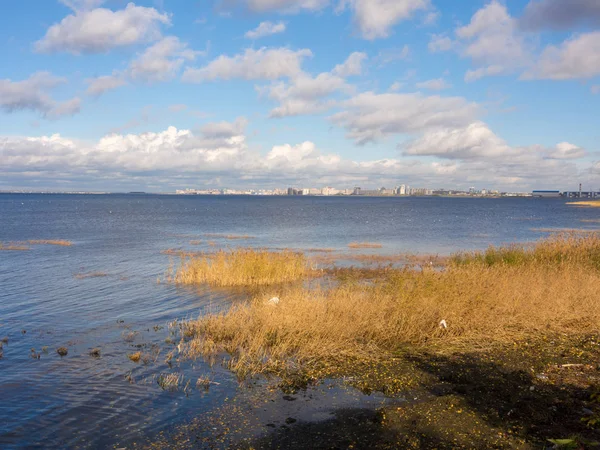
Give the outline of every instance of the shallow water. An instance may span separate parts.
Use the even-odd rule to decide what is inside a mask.
[[[162,362],[173,346],[164,342],[169,335],[168,322],[223,308],[243,298],[242,294],[224,290],[180,288],[161,281],[173,257],[160,253],[167,248],[202,250],[231,246],[325,248],[347,251],[350,241],[382,243],[382,249],[355,250],[364,253],[414,252],[448,254],[456,250],[483,248],[490,244],[535,240],[548,234],[535,229],[598,228],[598,223],[581,221],[600,218],[600,210],[568,207],[561,199],[360,198],[272,197],[225,197],[138,195],[56,195],[0,194],[0,241],[5,243],[39,239],[68,239],[74,246],[32,245],[29,251],[0,251],[0,338],[8,336],[0,363],[0,449],[23,448],[106,447],[112,445],[126,445],[216,408],[238,391],[237,383],[225,370],[197,363],[171,368]],[[158,374],[182,371],[192,385],[188,393],[162,391],[155,381]],[[130,362],[126,355],[139,349],[149,353],[154,345],[162,350],[155,365]],[[194,388],[194,379],[208,373],[215,382],[207,393]],[[232,240],[206,234],[251,235],[252,239]],[[68,355],[62,359],[55,351],[58,346],[68,346]],[[90,357],[89,350],[95,347],[101,348],[101,358]],[[40,359],[30,357],[33,348]],[[130,373],[135,383],[125,379]]]

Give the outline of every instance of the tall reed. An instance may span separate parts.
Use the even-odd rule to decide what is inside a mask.
[[[356,362],[372,360],[405,348],[474,349],[557,333],[574,334],[599,332],[600,319],[600,267],[594,268],[600,239],[586,236],[555,238],[541,242],[533,248],[516,251],[509,249],[494,255],[492,264],[478,257],[467,263],[454,264],[443,270],[426,269],[420,270],[401,269],[385,271],[383,278],[367,283],[353,281],[315,289],[295,285],[280,288],[274,292],[280,299],[276,305],[268,301],[268,296],[260,295],[244,304],[238,304],[225,313],[206,316],[187,324],[187,334],[192,337],[183,351],[189,357],[213,358],[219,354],[228,354],[229,367],[240,376],[258,373],[284,373],[300,368],[328,373],[339,373]]]
[[[276,252],[246,248],[238,248],[230,250],[223,250],[213,253],[208,253],[195,256],[182,257],[180,265],[175,270],[172,278],[176,283],[187,284],[206,284],[223,287],[232,286],[257,286],[296,281],[306,276],[308,272],[307,261],[304,254],[287,250]]]

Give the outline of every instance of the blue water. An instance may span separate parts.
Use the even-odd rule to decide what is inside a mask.
[[[201,196],[0,194],[0,241],[5,244],[36,239],[68,239],[74,246],[32,245],[29,251],[0,251],[0,338],[8,337],[0,364],[0,449],[23,448],[103,448],[113,445],[125,445],[213,409],[237,391],[237,383],[224,369],[200,363],[166,366],[164,358],[175,346],[165,342],[171,321],[225,308],[244,298],[242,293],[204,288],[179,288],[163,281],[172,258],[160,252],[170,248],[201,250],[235,246],[308,248],[325,247],[345,251],[352,240],[382,243],[381,253],[409,252],[447,254],[460,250],[484,248],[491,244],[532,241],[547,235],[536,228],[594,228],[600,225],[581,220],[600,218],[599,209],[573,208],[560,199],[533,199],[282,197],[207,197]],[[156,383],[157,375],[179,371],[192,382],[189,391],[165,392]],[[145,365],[132,363],[126,355],[139,349],[149,353],[153,347],[161,350],[157,361]],[[194,379],[204,374],[219,382],[206,393],[194,389]],[[207,234],[251,235],[253,239],[234,241]],[[55,354],[58,346],[68,347],[69,353],[64,359]],[[89,357],[90,348],[101,348],[101,358]],[[41,358],[30,358],[32,348]],[[85,277],[99,271],[103,277]],[[191,245],[192,240],[203,241],[198,245]]]

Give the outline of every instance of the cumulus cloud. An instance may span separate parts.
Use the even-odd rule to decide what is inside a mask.
[[[556,145],[555,149],[549,151],[546,158],[553,159],[578,159],[583,157],[587,154],[584,149],[576,145],[566,142],[562,142]]]
[[[600,75],[600,31],[576,35],[567,40],[558,46],[550,45],[546,47],[535,63],[535,65],[523,74],[522,79],[545,79],[562,80],[582,78],[591,78]]]
[[[344,63],[335,66],[332,73],[341,77],[345,77],[361,75],[363,68],[363,63],[368,57],[366,53],[360,52],[353,52],[347,59]]]
[[[416,83],[416,87],[421,89],[436,90],[442,90],[447,89],[452,87],[452,85],[442,78],[434,79]]]
[[[411,142],[405,149],[404,154],[409,155],[434,156],[450,159],[468,159],[498,156],[508,156],[512,150],[505,142],[489,129],[485,123],[477,121],[470,124],[465,127],[455,128],[450,127],[429,131],[417,140]]]
[[[266,95],[272,100],[278,101],[281,105],[273,109],[270,114],[270,117],[282,117],[316,113],[324,111],[333,106],[334,102],[327,97],[337,91],[351,92],[352,88],[341,77],[325,72],[314,77],[304,74],[294,79],[288,83],[282,82],[276,83],[270,86],[259,88],[259,93]]]
[[[128,46],[144,42],[148,42],[161,38],[160,25],[170,25],[170,17],[166,14],[161,14],[155,8],[142,7],[129,3],[125,9],[114,11],[104,8],[86,9],[75,9],[74,14],[69,15],[60,22],[50,27],[43,38],[35,43],[35,50],[43,53],[68,52],[73,54],[92,53],[103,53],[115,48]]]
[[[204,136],[209,139],[218,138],[227,138],[227,139],[243,135],[247,126],[248,122],[245,117],[239,117],[233,122],[229,122],[225,121],[208,123],[201,127],[201,131]]]
[[[86,82],[88,85],[86,92],[88,95],[95,96],[99,96],[107,92],[118,88],[119,87],[124,86],[126,82],[122,74],[113,71],[113,75],[101,76],[94,78],[87,79]]]
[[[132,80],[140,80],[148,82],[157,81],[166,81],[174,78],[181,68],[185,61],[191,61],[203,53],[189,49],[187,43],[180,41],[176,36],[169,36],[162,39],[151,46],[130,63],[127,73]]]
[[[303,10],[310,11],[317,11],[329,5],[330,0],[221,0],[218,6],[221,9],[226,11],[236,7],[241,7],[257,13],[273,12],[292,13],[296,13]]]
[[[48,92],[58,85],[66,82],[65,78],[58,77],[54,76],[48,72],[36,72],[27,79],[20,81],[13,81],[9,79],[0,79],[0,109],[6,112],[10,113],[22,110],[28,110],[40,113],[45,117],[51,119],[56,119],[63,116],[72,115],[80,111],[80,99],[76,98],[62,102],[58,102],[51,97]]]
[[[531,170],[543,160],[559,160],[578,159],[585,156],[585,150],[573,144],[566,142],[561,142],[553,148],[548,148],[538,145],[523,147],[513,147],[509,145],[489,128],[487,124],[480,121],[476,121],[464,127],[455,128],[451,127],[427,131],[419,138],[410,142],[403,147],[404,155],[421,156],[433,156],[445,159],[456,160],[478,160],[490,162],[504,161],[516,162],[520,164],[531,164]]]
[[[493,0],[475,13],[468,25],[457,28],[456,33],[463,46],[460,51],[463,57],[469,58],[479,68],[469,71],[465,77],[465,81],[473,81],[484,76],[495,75],[510,73],[519,68],[526,66],[531,60],[531,52],[525,35],[519,31],[517,21],[509,15],[505,5],[496,0]]]
[[[100,186],[118,189],[122,186],[141,187],[158,185],[163,190],[217,183],[242,187],[285,187],[291,184],[310,186],[332,185],[342,187],[358,184],[365,186],[394,186],[400,182],[431,187],[447,185],[468,186],[477,183],[500,189],[523,190],[544,185],[560,185],[564,180],[581,176],[578,167],[571,162],[544,158],[546,150],[540,147],[511,149],[480,122],[459,131],[429,139],[429,146],[425,145],[426,140],[412,144],[411,158],[355,161],[330,152],[323,152],[314,142],[274,145],[264,156],[250,149],[244,132],[246,121],[241,118],[232,123],[226,122],[207,124],[199,134],[171,127],[163,131],[137,134],[111,134],[93,142],[86,142],[57,135],[36,137],[0,137],[0,155],[6,175],[1,182],[6,185],[8,179],[18,179],[23,186],[34,176],[32,182],[69,183],[73,186]],[[433,155],[444,159],[428,162],[417,159],[414,155]],[[600,165],[596,164],[589,172],[600,173]],[[444,151],[432,152],[441,144]],[[452,141],[447,143],[443,137],[449,137]]]
[[[342,103],[342,111],[333,115],[331,119],[335,124],[346,128],[348,137],[360,144],[378,140],[392,134],[409,134],[421,132],[432,128],[449,127],[459,127],[471,123],[479,110],[479,106],[460,97],[425,96],[419,93],[394,93],[378,94],[371,92],[364,92]]]
[[[180,41],[176,36],[167,36],[147,48],[133,59],[124,71],[113,71],[112,75],[101,76],[85,80],[88,85],[87,94],[96,97],[127,84],[129,80],[133,82],[140,81],[149,83],[169,81],[176,77],[185,62],[195,60],[197,56],[205,54],[201,51],[195,51],[189,48],[187,43]]]
[[[308,48],[295,51],[285,48],[263,48],[257,50],[253,49],[246,49],[244,53],[231,56],[222,55],[202,68],[187,68],[184,72],[182,79],[187,82],[198,83],[220,79],[226,80],[235,79],[258,80],[262,79],[271,80],[282,78],[293,78],[302,73],[301,65],[304,58],[311,57],[312,53]]]
[[[275,34],[282,33],[286,30],[286,24],[283,22],[274,23],[269,21],[264,21],[259,24],[256,28],[245,33],[245,37],[249,39],[256,39],[267,36]]]
[[[430,5],[429,0],[343,0],[341,3],[341,8],[349,7],[353,12],[355,23],[359,31],[364,38],[370,40],[387,37],[391,34],[391,30],[397,23],[411,18],[416,11],[429,9]]]
[[[545,29],[567,30],[579,25],[600,26],[600,3],[596,0],[531,0],[527,6],[523,15],[520,20],[520,25],[525,29],[535,31]]]
[[[428,45],[428,48],[430,52],[434,53],[448,51],[452,49],[454,44],[451,38],[442,34],[433,34]]]

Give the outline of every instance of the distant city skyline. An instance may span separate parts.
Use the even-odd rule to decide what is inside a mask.
[[[272,189],[283,186],[360,186],[371,189],[394,186],[399,179],[412,186],[450,186],[460,190],[492,188],[502,191],[526,192],[536,189],[574,189],[581,182],[590,189],[600,187],[600,137],[596,121],[600,114],[600,14],[597,0],[564,1],[560,0],[467,0],[456,2],[429,0],[209,0],[204,2],[89,0],[24,0],[3,3],[0,27],[0,189],[128,191],[170,192],[185,186],[214,188]]]

